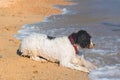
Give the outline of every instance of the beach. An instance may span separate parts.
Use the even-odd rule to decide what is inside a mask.
[[[16,54],[16,52],[19,46],[20,42],[19,40],[14,37],[14,34],[17,34],[17,31],[21,29],[24,24],[29,24],[38,22],[42,21],[45,17],[54,14],[60,14],[61,12],[59,9],[53,8],[53,5],[66,5],[71,4],[71,3],[63,1],[64,0],[0,0],[0,80],[74,80],[88,80],[88,74],[83,72],[78,71],[69,69],[68,68],[60,67],[58,64],[54,63],[46,62],[48,63],[42,63],[35,61],[31,60],[28,58],[21,57]]]

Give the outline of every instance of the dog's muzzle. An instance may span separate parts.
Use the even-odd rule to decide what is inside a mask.
[[[89,46],[89,50],[90,49],[94,48],[95,45],[92,41]]]

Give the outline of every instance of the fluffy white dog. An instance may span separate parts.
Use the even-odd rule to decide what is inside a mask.
[[[78,53],[78,49],[89,48],[93,48],[94,46],[94,45],[91,40],[91,37],[86,31],[82,30],[81,30],[76,33],[73,33],[69,36],[54,38],[56,37],[51,37],[44,34],[39,34],[35,33],[28,36],[24,38],[21,42],[20,46],[18,50],[18,54],[24,56],[29,56],[31,60],[32,59],[38,61],[39,61],[43,62],[47,60],[53,62],[59,62],[61,66],[67,67],[73,69],[79,70],[84,72],[88,72],[92,69],[96,67],[91,63],[85,60],[84,55],[80,56],[76,53]]]

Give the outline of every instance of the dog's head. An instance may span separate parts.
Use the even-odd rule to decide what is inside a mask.
[[[91,37],[89,33],[88,34],[85,30],[81,30],[76,33],[72,33],[71,35],[73,38],[76,45],[80,46],[80,48],[89,48],[90,49],[94,47],[94,45],[91,39]]]

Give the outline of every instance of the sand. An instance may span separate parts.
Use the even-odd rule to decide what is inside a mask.
[[[49,63],[42,63],[35,61],[31,60],[28,58],[24,58],[17,55],[16,52],[20,43],[20,41],[16,39],[13,35],[18,33],[16,32],[21,29],[22,25],[32,23],[39,22],[43,20],[45,16],[47,16],[53,14],[60,14],[61,12],[61,11],[52,7],[53,5],[58,4],[62,5],[71,4],[67,2],[65,2],[62,0],[0,0],[0,80],[88,80],[88,74],[83,72],[78,71],[69,69],[67,68],[61,67],[57,64],[48,62]]]

